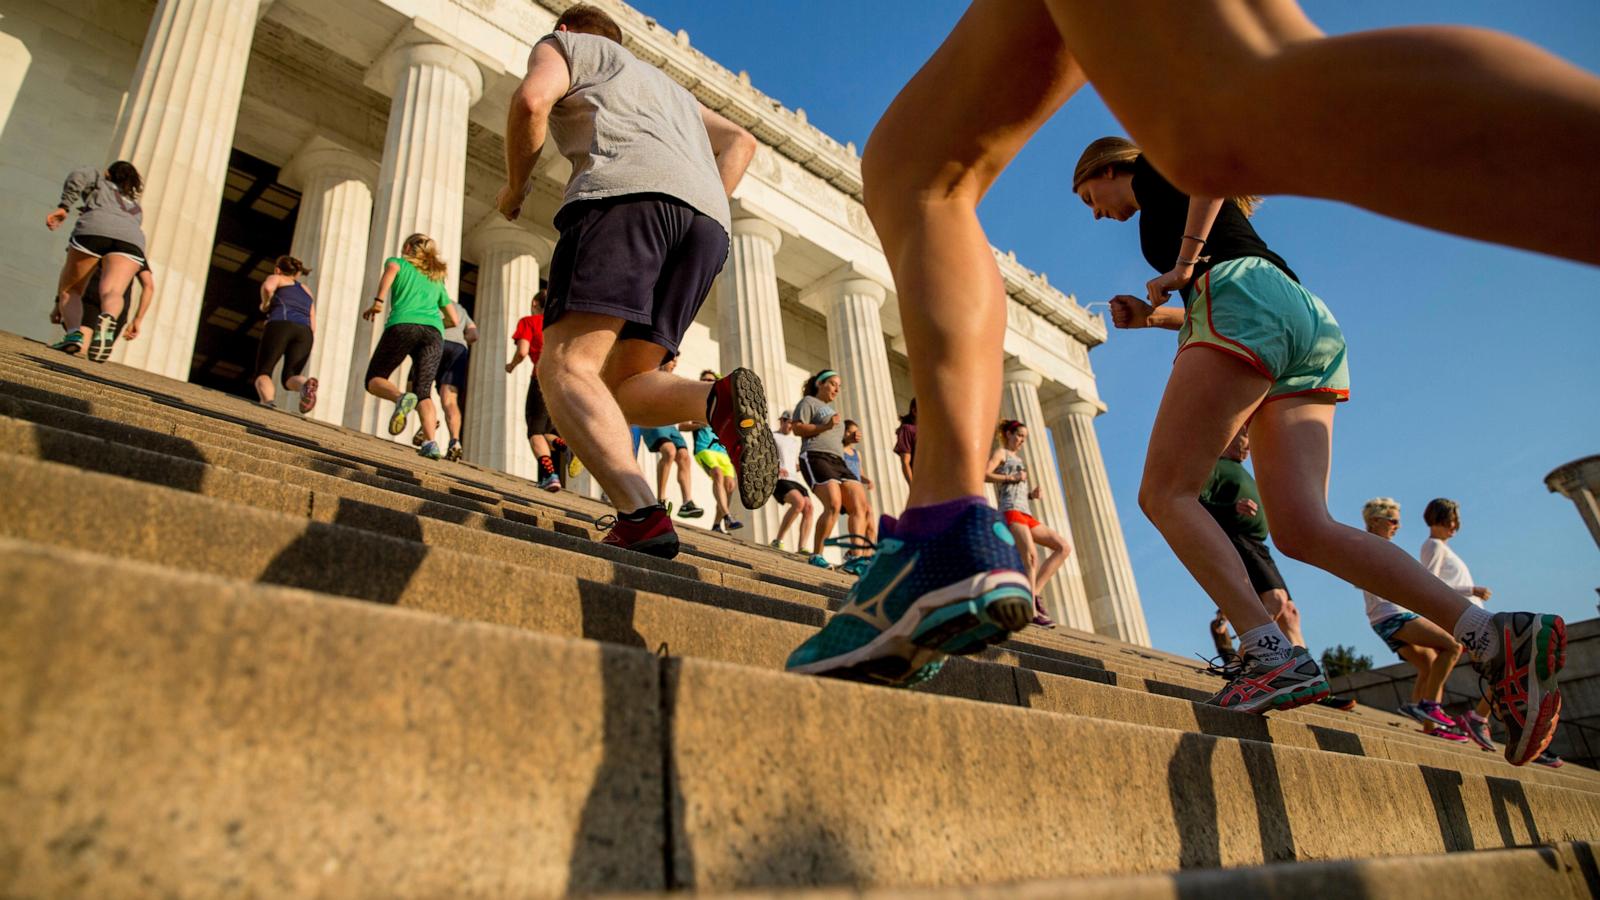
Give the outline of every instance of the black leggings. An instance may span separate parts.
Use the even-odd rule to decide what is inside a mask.
[[[267,322],[259,343],[256,365],[256,376],[270,376],[279,359],[283,360],[282,380],[286,389],[288,379],[301,374],[304,370],[311,354],[314,338],[312,329],[308,325],[287,321],[279,320]]]
[[[388,327],[384,331],[369,363],[365,377],[367,383],[376,378],[390,378],[408,356],[412,362],[411,378],[414,392],[420,399],[431,397],[442,354],[443,339],[440,330],[428,325],[402,324]]]

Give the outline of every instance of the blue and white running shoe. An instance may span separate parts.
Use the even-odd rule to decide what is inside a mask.
[[[1000,642],[1028,625],[1034,616],[1033,596],[1011,533],[995,509],[977,502],[961,513],[953,527],[923,541],[895,538],[896,520],[884,516],[880,529],[881,542],[866,571],[846,595],[843,606],[821,630],[789,655],[788,671],[898,686],[924,682],[937,671],[946,655],[968,655]]]

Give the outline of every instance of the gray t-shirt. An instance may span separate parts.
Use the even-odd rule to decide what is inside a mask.
[[[829,422],[836,413],[832,407],[812,396],[803,397],[792,413],[792,421],[796,424],[802,424],[810,426],[823,425]],[[802,439],[802,453],[817,452],[831,454],[843,459],[844,453],[843,437],[844,429],[842,419],[839,424],[827,431],[816,436]]]
[[[146,238],[142,230],[142,208],[138,201],[124,196],[118,187],[104,176],[102,171],[93,167],[85,167],[73,171],[65,181],[59,203],[71,209],[78,209],[79,215],[71,236],[97,236],[123,241],[145,251]]]
[[[443,337],[444,342],[453,342],[464,345],[467,343],[465,337],[465,329],[473,323],[472,316],[457,302],[454,306],[458,321],[456,325],[444,330]]]
[[[1031,508],[1028,495],[1032,487],[1026,480],[1014,483],[1001,482],[995,484],[998,507],[1001,511],[1014,510],[1031,515]],[[1008,451],[995,471],[1002,476],[1010,476],[1026,471],[1026,466],[1018,455]]]
[[[542,40],[553,41],[568,63],[571,85],[567,94],[555,104],[548,120],[557,148],[573,165],[563,204],[622,195],[656,193],[677,198],[731,231],[729,205],[697,99],[660,70],[636,57],[621,45],[598,35],[557,31]]]

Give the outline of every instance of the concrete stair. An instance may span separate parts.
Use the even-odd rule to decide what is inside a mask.
[[[670,563],[595,544],[600,504],[469,465],[425,462],[403,447],[120,366],[85,363],[0,333],[0,579],[0,896],[259,893],[346,896],[517,895],[835,885],[891,891],[990,885],[996,896],[1064,895],[1063,877],[1082,889],[1249,891],[1327,871],[1328,885],[1392,870],[1398,857],[1593,840],[1600,832],[1600,772],[1508,767],[1500,756],[1426,737],[1407,719],[1364,707],[1350,713],[1313,707],[1260,719],[1196,704],[1220,684],[1195,661],[1078,632],[1030,630],[979,657],[954,661],[924,691],[895,691],[781,674],[782,659],[836,607],[851,581],[787,555],[684,527],[685,553]],[[1470,856],[1497,871],[1532,860],[1588,860],[1582,846]]]

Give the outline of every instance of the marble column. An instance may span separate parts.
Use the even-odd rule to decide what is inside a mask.
[[[780,230],[770,223],[755,217],[743,217],[733,220],[728,261],[719,280],[718,313],[719,364],[723,373],[742,366],[758,374],[766,391],[772,426],[794,391],[786,382],[786,349],[774,258],[783,238]],[[781,511],[777,504],[769,503],[759,510],[743,513],[752,541],[765,545],[776,533]],[[743,510],[742,504],[735,495],[731,503]]]
[[[342,422],[353,362],[351,353],[362,304],[377,165],[368,159],[322,136],[314,136],[300,149],[279,176],[281,182],[302,192],[291,252],[312,270],[304,281],[316,301],[316,338],[306,373],[319,379],[318,405],[309,416],[332,424]],[[281,398],[285,404],[294,398]]]
[[[1095,632],[1148,647],[1149,635],[1122,530],[1092,420],[1105,409],[1097,400],[1069,394],[1066,401],[1051,405],[1050,427],[1066,481],[1066,492],[1073,531],[1079,542],[1076,547]]]
[[[446,284],[451,297],[455,297],[461,256],[469,110],[482,95],[483,78],[475,62],[461,52],[444,44],[420,43],[390,49],[369,74],[368,82],[390,93],[391,103],[362,292],[363,306],[376,292],[384,259],[398,255],[405,239],[414,232],[432,236],[449,268]],[[367,394],[361,377],[383,328],[380,322],[358,321],[352,349],[352,372],[344,413],[346,426],[378,434],[393,407]]]
[[[863,475],[873,481],[876,488],[870,493],[876,515],[886,512],[898,515],[904,507],[907,489],[892,447],[898,422],[881,311],[888,293],[883,285],[846,265],[807,289],[808,296],[820,295],[826,312],[831,365],[841,374],[842,390],[834,405],[845,419],[854,419],[861,427],[864,442],[856,448],[861,457]]]
[[[1041,593],[1046,607],[1057,621],[1068,627],[1084,631],[1095,631],[1078,560],[1079,553],[1068,511],[1056,458],[1046,435],[1046,424],[1039,398],[1043,375],[1016,361],[1011,361],[1005,366],[1002,384],[1002,417],[1020,420],[1028,426],[1029,436],[1020,453],[1027,470],[1030,486],[1040,490],[1041,496],[1031,502],[1034,516],[1064,537],[1073,550],[1059,571],[1044,587]],[[1039,547],[1039,562],[1043,561],[1047,551]]]
[[[468,236],[467,247],[480,265],[475,317],[479,338],[471,349],[464,429],[464,452],[466,460],[522,477],[534,478],[536,464],[525,436],[524,409],[533,368],[527,363],[508,376],[504,368],[513,353],[512,336],[519,320],[530,314],[530,302],[539,289],[540,273],[549,263],[552,246],[548,241],[494,213],[489,214]]]
[[[147,185],[141,200],[149,260],[160,287],[161,301],[139,340],[118,343],[114,359],[180,380],[188,379],[250,50],[256,28],[260,0],[162,0],[156,5],[112,145],[112,158],[132,161]]]

